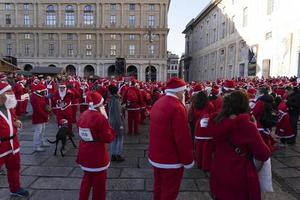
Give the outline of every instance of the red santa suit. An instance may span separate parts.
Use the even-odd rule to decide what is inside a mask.
[[[88,96],[89,92],[89,88],[88,84],[82,83],[80,89],[80,96],[79,100],[80,108],[80,113],[82,113],[88,109],[89,102],[89,98]]]
[[[179,98],[170,92],[183,91],[185,88],[185,82],[178,78],[172,78],[168,81],[167,88],[167,95],[160,98],[155,104],[151,110],[150,115],[150,130],[148,156],[149,161],[154,169],[154,200],[175,200],[178,194],[183,174],[184,168],[190,168],[194,165],[193,156],[193,148],[192,141],[188,125],[187,113],[183,104]]]
[[[28,99],[29,99],[28,90],[25,88],[24,83],[24,79],[20,78],[19,77],[18,81],[13,89],[14,92],[18,103],[17,104],[16,111],[16,115],[19,116],[20,116],[26,112],[26,109],[24,110],[25,107],[27,107]]]
[[[212,157],[212,152],[213,148],[212,139],[213,139],[207,131],[208,118],[215,110],[212,104],[208,103],[203,109],[197,111],[195,129],[195,138],[196,158],[198,168],[203,170],[205,171],[209,171],[210,169]]]
[[[80,85],[77,81],[71,80],[67,83],[67,88],[72,92],[73,96],[71,103],[72,103],[71,110],[72,108],[72,117],[71,119],[72,123],[76,123],[76,116],[78,108],[78,106],[80,98]]]
[[[69,121],[68,122],[69,134],[71,135],[73,134],[72,127],[72,122],[73,118],[72,111],[72,100],[74,96],[73,92],[71,90],[67,90],[66,87],[67,86],[63,83],[58,87],[60,87],[59,89],[53,97],[53,109],[57,110],[56,111],[56,116],[58,125],[61,119],[65,119]],[[60,92],[62,87],[63,89],[64,87],[64,92]]]
[[[48,122],[51,111],[50,106],[47,104],[45,94],[42,94],[43,92],[46,93],[47,89],[44,84],[39,83],[35,88],[37,89],[32,93],[31,98],[31,103],[33,111],[32,118],[32,124],[34,125],[35,129],[33,139],[33,144],[34,150],[41,147],[46,142],[44,138],[45,128],[45,124]]]
[[[105,200],[105,194],[106,172],[110,164],[109,160],[109,156],[106,147],[106,143],[109,143],[113,141],[115,137],[113,130],[109,125],[107,118],[100,112],[96,109],[103,103],[103,99],[99,93],[95,92],[91,94],[92,101],[93,99],[94,108],[91,108],[82,113],[78,121],[79,135],[81,139],[80,141],[78,154],[77,158],[77,162],[84,172],[80,190],[80,200],[88,200],[91,188],[93,188],[93,199],[101,200]]]
[[[250,155],[254,156],[257,160],[266,161],[271,155],[270,151],[262,139],[255,124],[250,121],[250,116],[247,114],[240,114],[234,119],[227,118],[216,124],[214,121],[214,115],[209,120],[207,131],[210,133],[213,138],[215,149],[210,172],[210,189],[215,199],[222,200],[260,200],[261,196],[260,185],[257,172],[252,159],[248,159]]]
[[[6,109],[4,105],[2,106],[7,113],[6,114],[0,110],[0,163],[0,167],[5,164],[7,170],[7,174],[10,192],[17,192],[20,188],[20,153],[19,155],[20,147],[19,142],[17,134],[17,128],[13,124],[16,119],[16,116],[13,109]],[[0,84],[0,90],[1,94],[10,90],[11,90],[11,86],[6,83],[2,82]]]
[[[146,101],[147,103],[147,94],[143,86],[144,85],[139,84],[141,85],[140,88],[141,103],[140,104],[140,124],[143,124],[145,119],[146,119],[146,112],[147,108],[146,105],[147,107]]]
[[[131,135],[131,134],[138,135],[139,133],[139,127],[140,115],[141,97],[139,89],[134,86],[136,84],[136,80],[133,80],[131,84],[133,85],[128,88],[124,96],[124,97],[123,101],[125,102],[127,111],[128,111],[128,134]]]
[[[279,138],[284,139],[293,138],[295,135],[290,122],[290,118],[288,113],[288,109],[285,103],[283,102],[282,101],[278,107],[278,122],[276,126],[276,131],[275,133]]]
[[[270,136],[271,131],[270,128],[264,128],[261,123],[261,118],[263,114],[264,110],[265,102],[271,102],[273,101],[272,97],[269,96],[271,95],[265,95],[260,97],[259,97],[253,109],[252,110],[253,116],[255,117],[257,125],[257,127],[263,139],[272,152],[273,149],[274,151],[274,146],[275,142],[271,135]]]

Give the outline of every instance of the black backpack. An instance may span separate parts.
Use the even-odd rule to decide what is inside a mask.
[[[260,122],[263,128],[271,128],[275,126],[276,126],[277,122],[277,115],[275,110],[273,108],[273,96],[272,98],[271,96],[272,100],[269,96],[267,101],[265,98],[258,99],[261,100],[264,102],[264,109],[261,117]]]

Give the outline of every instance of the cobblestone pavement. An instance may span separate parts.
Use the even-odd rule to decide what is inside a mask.
[[[22,163],[21,178],[22,186],[29,190],[31,195],[29,199],[34,200],[77,200],[82,176],[82,172],[75,162],[77,151],[69,142],[67,146],[66,156],[63,158],[59,155],[53,157],[54,145],[46,149],[46,151],[41,153],[33,153],[32,146],[33,129],[30,118],[28,117],[23,120],[24,127],[21,133],[20,139],[21,143],[21,165]],[[126,136],[124,142],[124,150],[123,154],[127,160],[122,163],[112,163],[108,170],[107,191],[107,200],[148,200],[152,199],[152,188],[153,181],[152,174],[152,170],[147,160],[148,124],[141,126],[141,136]],[[300,145],[293,147],[289,147],[277,153],[273,158],[274,182],[275,192],[270,194],[264,194],[264,199],[281,200],[288,200],[299,199],[300,187]],[[178,200],[210,200],[208,181],[206,174],[195,168],[185,172],[184,179],[181,186],[181,190]],[[0,200],[5,200],[10,199],[7,184],[6,176],[0,175]],[[46,137],[53,141],[57,130],[53,117],[50,122],[46,127]]]

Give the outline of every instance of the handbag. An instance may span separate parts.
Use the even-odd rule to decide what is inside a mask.
[[[242,149],[234,144],[229,140],[228,141],[228,142],[231,148],[232,147],[237,155],[242,156],[248,157],[254,164],[256,168],[258,174],[261,192],[273,192],[272,172],[271,167],[271,160],[270,158],[266,161],[265,162],[256,160],[253,156],[247,155],[247,153],[242,151]]]

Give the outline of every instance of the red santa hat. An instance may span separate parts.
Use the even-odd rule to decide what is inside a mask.
[[[19,82],[24,81],[24,76],[22,75],[18,75],[20,76],[17,76],[16,80]]]
[[[91,100],[90,105],[94,108],[95,108],[99,107],[103,105],[104,101],[103,97],[97,92],[91,92],[90,95]]]
[[[36,92],[42,92],[47,90],[46,86],[44,84],[40,83],[38,84],[34,87],[34,88]]]
[[[250,98],[254,98],[256,93],[257,93],[256,89],[252,88],[251,88],[247,90],[247,92]]]
[[[236,83],[234,82],[236,81],[230,80],[225,80],[224,85],[223,86],[224,90],[228,91],[233,90],[235,90]]]
[[[59,120],[59,125],[62,126],[66,124],[68,124],[68,120],[66,119],[63,119]]]
[[[66,83],[65,82],[61,82],[59,85],[60,88],[65,88],[66,87]]]
[[[183,80],[177,77],[172,77],[167,83],[165,91],[167,93],[169,92],[174,93],[183,91],[187,89],[186,84],[187,83]]]
[[[0,94],[2,94],[6,92],[11,90],[12,89],[11,85],[10,85],[6,82],[0,82]]]
[[[204,90],[202,89],[204,89],[202,85],[199,84],[195,85],[195,86],[193,90],[192,95],[196,94],[202,91]]]
[[[212,91],[211,89],[211,94],[215,96],[219,95],[220,91],[218,86],[213,86]]]

